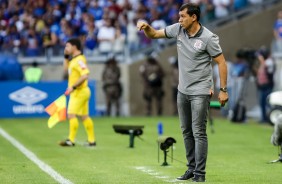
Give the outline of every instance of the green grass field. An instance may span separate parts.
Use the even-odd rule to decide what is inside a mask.
[[[66,148],[58,146],[58,142],[65,139],[68,133],[68,122],[63,122],[58,124],[52,129],[47,128],[47,119],[0,119],[0,127],[32,152],[41,160],[50,166],[61,175],[73,183],[82,184],[143,183],[189,183],[192,181],[176,181],[175,178],[183,174],[186,169],[185,162],[185,155],[182,137],[177,117],[132,117],[128,118],[93,118],[95,123],[95,130],[97,141],[97,148],[86,148],[82,144],[86,139],[86,134],[82,125],[80,125],[77,137],[77,146],[70,148]],[[282,183],[282,163],[268,164],[268,162],[278,158],[278,149],[270,144],[270,137],[272,133],[273,127],[266,125],[260,125],[254,122],[250,121],[244,124],[233,124],[226,120],[217,118],[214,122],[215,133],[213,135],[208,128],[209,151],[207,165],[207,173],[206,178],[208,183],[250,183],[259,184],[263,183],[267,184]],[[0,184],[47,184],[58,183],[53,178],[44,172],[9,142],[5,138],[0,135]],[[168,159],[169,166],[161,166],[163,159],[163,153],[160,151],[160,161],[158,164],[157,129],[157,125],[160,120],[164,126],[164,135],[171,136],[175,138],[177,142],[174,146],[173,156],[175,160],[172,163],[169,157]],[[112,127],[113,124],[136,125],[145,125],[144,134],[140,137],[144,140],[135,137],[134,148],[129,148],[129,136],[115,133]],[[171,155],[171,151],[167,154]]]

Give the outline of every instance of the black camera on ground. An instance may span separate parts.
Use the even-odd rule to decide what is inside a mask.
[[[130,136],[130,142],[129,147],[132,148],[134,147],[134,140],[135,136],[139,136],[143,134],[143,130],[141,130],[145,127],[141,125],[113,125],[113,128],[116,133],[118,133],[128,135]]]
[[[171,148],[171,161],[173,161],[173,149],[172,147],[175,142],[176,144],[176,140],[174,138],[167,136],[159,136],[157,141],[158,145],[159,148],[163,151],[164,155],[164,161],[162,165],[162,166],[166,166],[168,165],[167,160],[167,153],[170,146]],[[159,160],[159,149],[158,150],[158,162]]]
[[[166,150],[175,143],[176,143],[176,140],[174,138],[166,136],[161,136],[158,138],[158,142],[161,150],[164,150],[162,151]]]

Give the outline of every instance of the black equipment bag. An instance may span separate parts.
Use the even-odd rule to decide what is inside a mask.
[[[244,98],[244,96],[246,92],[247,84],[246,85],[246,80],[248,79],[244,78],[241,91],[239,92],[239,96],[238,101],[237,101],[233,110],[233,113],[231,117],[231,121],[237,123],[241,123],[245,122],[246,118],[246,114],[247,110]]]
[[[231,119],[232,122],[241,123],[243,123],[245,121],[246,117],[246,107],[243,101],[241,100],[239,100],[236,104],[233,110],[233,115]]]

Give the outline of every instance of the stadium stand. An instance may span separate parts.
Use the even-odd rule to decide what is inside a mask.
[[[0,0],[0,48],[2,52],[11,52],[19,57],[20,63],[32,63],[34,57],[39,57],[37,62],[61,62],[61,58],[65,41],[72,37],[79,37],[84,44],[84,53],[93,60],[97,62],[106,60],[109,56],[115,55],[122,61],[128,61],[130,56],[136,56],[136,52],[143,49],[142,53],[150,52],[152,43],[143,34],[135,29],[136,22],[139,18],[148,21],[156,28],[162,28],[169,24],[174,23],[178,21],[178,9],[182,3],[191,2],[200,4],[202,10],[202,22],[210,27],[216,27],[226,22],[237,19],[261,8],[276,1],[274,0],[263,1],[247,0],[226,1],[226,12],[228,9],[228,16],[221,17],[216,15],[217,11],[221,12],[225,10],[217,10],[217,5],[221,0],[155,0],[151,1],[147,0],[140,0],[138,1],[130,0],[40,0],[36,1],[30,0]],[[105,30],[108,30],[108,37],[104,39]],[[161,45],[165,46],[168,44],[161,41]],[[108,23],[108,29],[105,29],[105,23]]]

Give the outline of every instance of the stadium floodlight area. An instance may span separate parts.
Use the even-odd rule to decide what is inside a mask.
[[[159,136],[157,141],[158,145],[159,148],[163,151],[164,155],[164,161],[162,165],[162,166],[166,166],[168,165],[167,160],[167,155],[169,147],[171,147],[171,161],[173,161],[173,144],[177,142],[176,141],[174,138],[167,136]],[[158,163],[159,161],[159,149],[158,150]]]
[[[130,140],[129,145],[130,148],[134,148],[134,140],[135,136],[139,136],[143,134],[143,130],[141,130],[145,127],[142,125],[113,125],[113,128],[116,133],[125,134],[125,135],[129,135]]]

